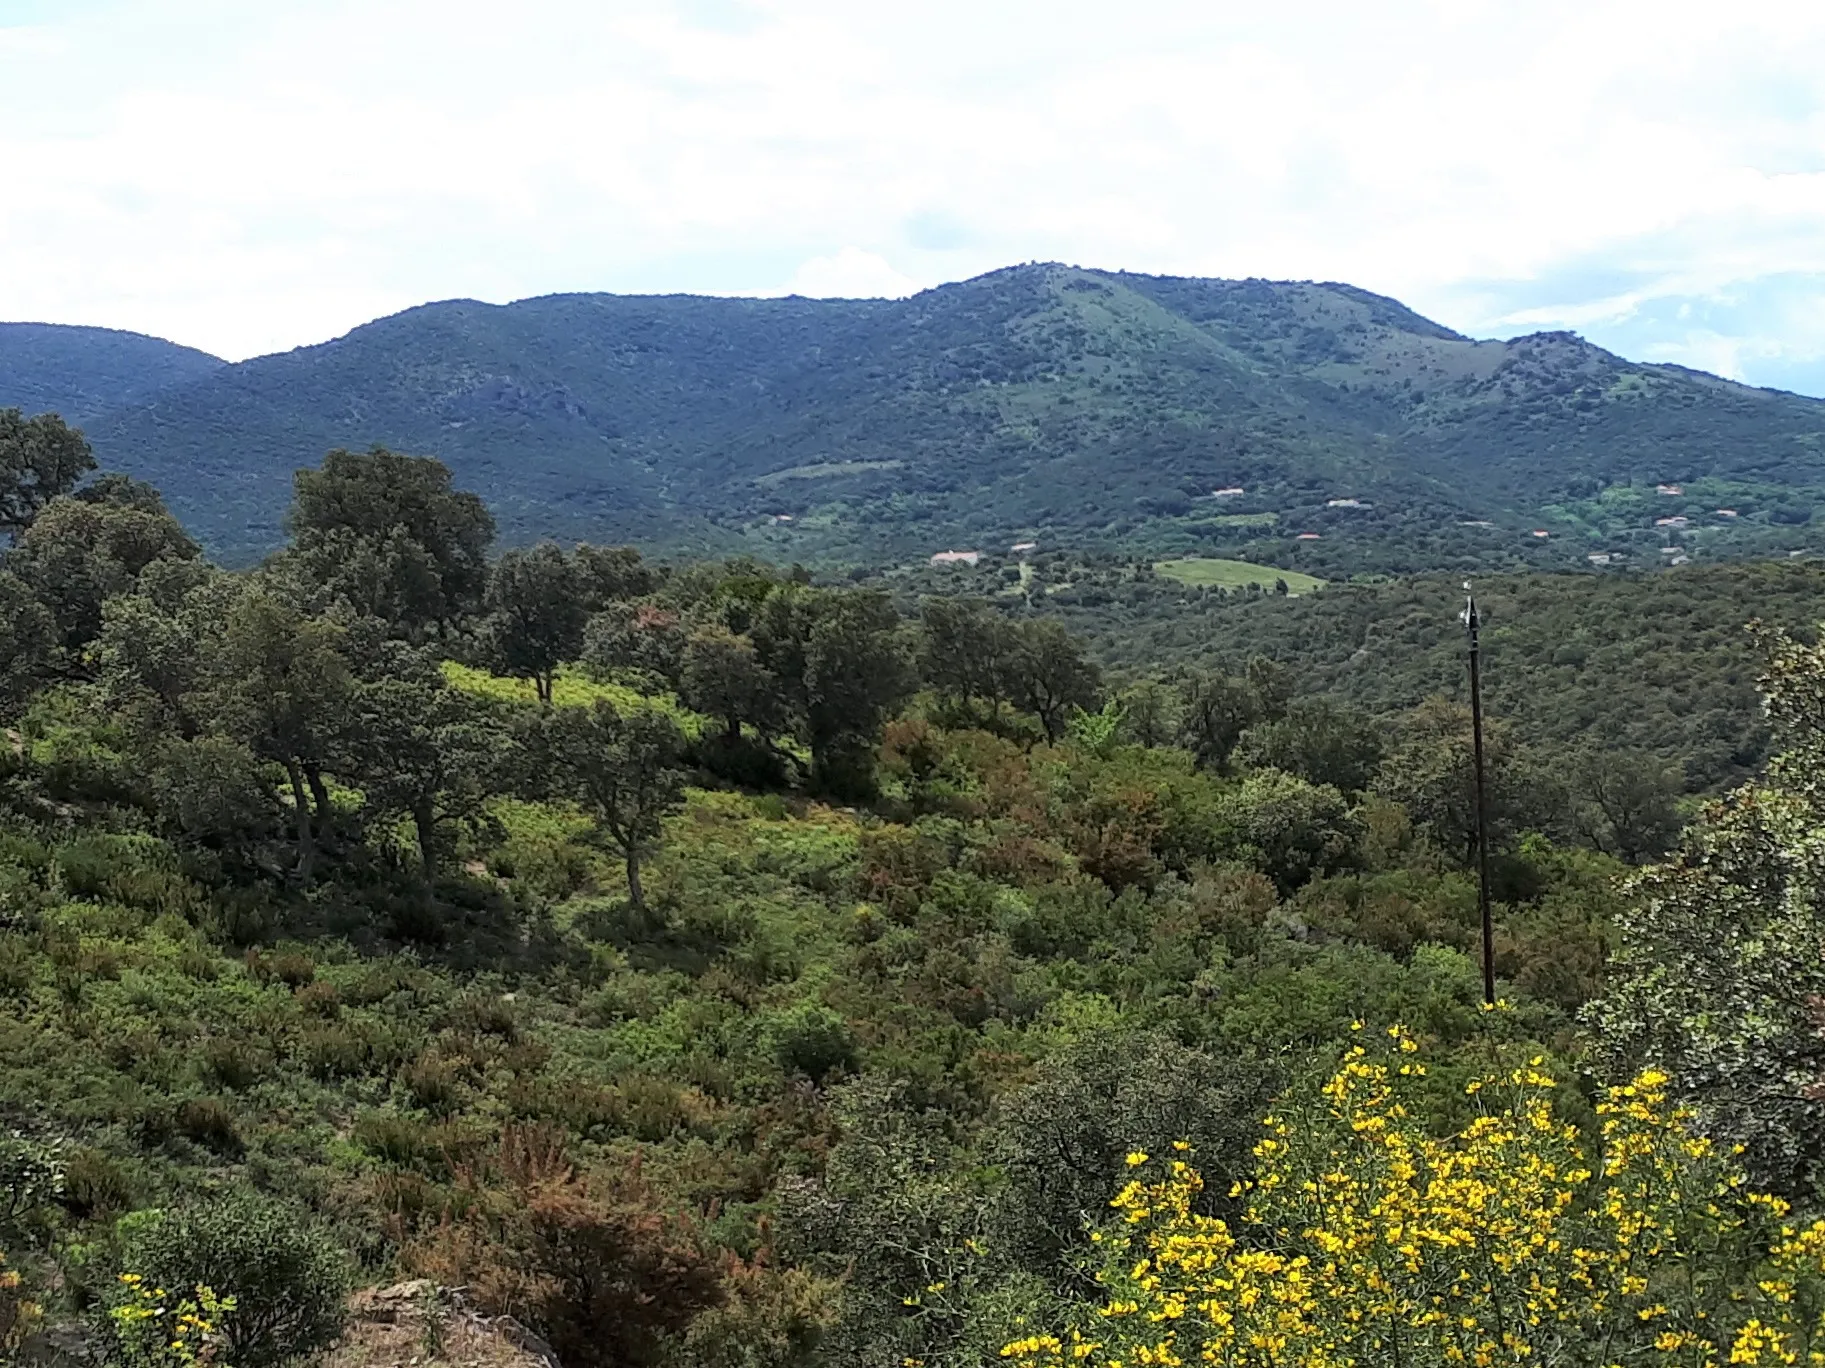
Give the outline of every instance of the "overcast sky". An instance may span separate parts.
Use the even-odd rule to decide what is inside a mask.
[[[101,324],[157,334],[236,358],[327,339],[373,317],[437,297],[503,300],[560,290],[896,295],[1027,259],[1181,274],[1344,280],[1398,297],[1451,326],[1482,336],[1566,326],[1634,358],[1677,362],[1825,395],[1825,3],[1556,0],[916,0],[0,0],[0,318]]]

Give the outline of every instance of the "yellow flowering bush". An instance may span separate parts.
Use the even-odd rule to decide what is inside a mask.
[[[4,1255],[0,1253],[0,1350],[9,1352],[18,1348],[35,1327],[40,1317],[40,1309],[25,1293],[19,1273],[15,1270],[7,1268]]]
[[[1234,1227],[1195,1210],[1202,1182],[1186,1151],[1167,1157],[1130,1154],[1133,1177],[1112,1202],[1118,1218],[1096,1238],[1105,1251],[1105,1302],[1061,1335],[1038,1334],[1006,1346],[1002,1356],[1020,1368],[1209,1364],[1285,1368],[1429,1368],[1433,1365],[1619,1365],[1825,1364],[1825,1222],[1795,1225],[1783,1200],[1748,1191],[1732,1160],[1690,1130],[1688,1112],[1668,1106],[1665,1076],[1651,1071],[1604,1095],[1593,1135],[1557,1115],[1553,1082],[1537,1058],[1466,1084],[1472,1119],[1453,1135],[1428,1134],[1418,1098],[1432,1084],[1416,1041],[1396,1027],[1384,1045],[1355,1045],[1323,1086],[1293,1096],[1266,1118],[1254,1179],[1235,1187],[1244,1212]]]
[[[135,1368],[231,1368],[220,1356],[219,1326],[222,1318],[236,1310],[235,1298],[219,1295],[207,1285],[197,1285],[192,1296],[172,1296],[165,1288],[152,1286],[139,1274],[128,1272],[119,1276],[125,1296],[110,1311],[121,1362]]]

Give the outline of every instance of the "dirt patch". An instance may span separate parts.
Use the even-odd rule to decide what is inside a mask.
[[[321,1360],[322,1368],[519,1368],[562,1368],[549,1346],[509,1317],[486,1318],[467,1308],[460,1289],[441,1289],[424,1280],[358,1292],[351,1302],[351,1322],[341,1341]]]

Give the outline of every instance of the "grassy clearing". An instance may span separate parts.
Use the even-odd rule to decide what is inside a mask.
[[[1256,565],[1248,562],[1217,558],[1182,558],[1157,562],[1154,568],[1158,574],[1190,585],[1236,588],[1254,584],[1271,591],[1277,578],[1285,581],[1290,594],[1299,595],[1323,588],[1324,580],[1300,572]]]
[[[857,460],[822,462],[779,470],[756,478],[753,482],[765,487],[790,480],[833,478],[901,468],[903,462],[897,459]]]
[[[1277,524],[1279,519],[1277,512],[1267,512],[1220,514],[1196,520],[1223,526],[1272,526]]]
[[[699,736],[705,719],[680,705],[671,694],[647,695],[626,684],[596,680],[569,666],[561,669],[554,680],[553,703],[557,706],[587,706],[599,699],[605,699],[624,712],[650,708],[671,714],[688,736]],[[448,684],[473,696],[533,705],[537,703],[536,690],[531,680],[506,678],[446,660],[441,668]]]

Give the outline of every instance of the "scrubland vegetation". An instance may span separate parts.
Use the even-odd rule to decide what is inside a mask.
[[[1619,731],[1584,749],[1498,722],[1489,737],[1500,1009],[1482,1003],[1467,713],[1447,696],[1357,703],[1235,636],[1232,660],[1095,656],[1041,598],[923,595],[741,561],[655,566],[629,550],[544,545],[493,555],[491,513],[432,460],[340,453],[297,475],[286,547],[250,572],[212,567],[150,487],[92,472],[81,438],[46,419],[0,453],[0,712],[0,1345],[39,1360],[273,1368],[327,1349],[351,1289],[417,1275],[531,1327],[569,1368],[953,1368],[992,1363],[1750,1363],[1810,1360],[1825,1294],[1818,1226],[1825,930],[1816,907],[1825,656],[1770,628],[1756,643],[1774,758],[1764,779],[1706,807],[1668,755]],[[1224,610],[1289,611],[1259,593]]]

